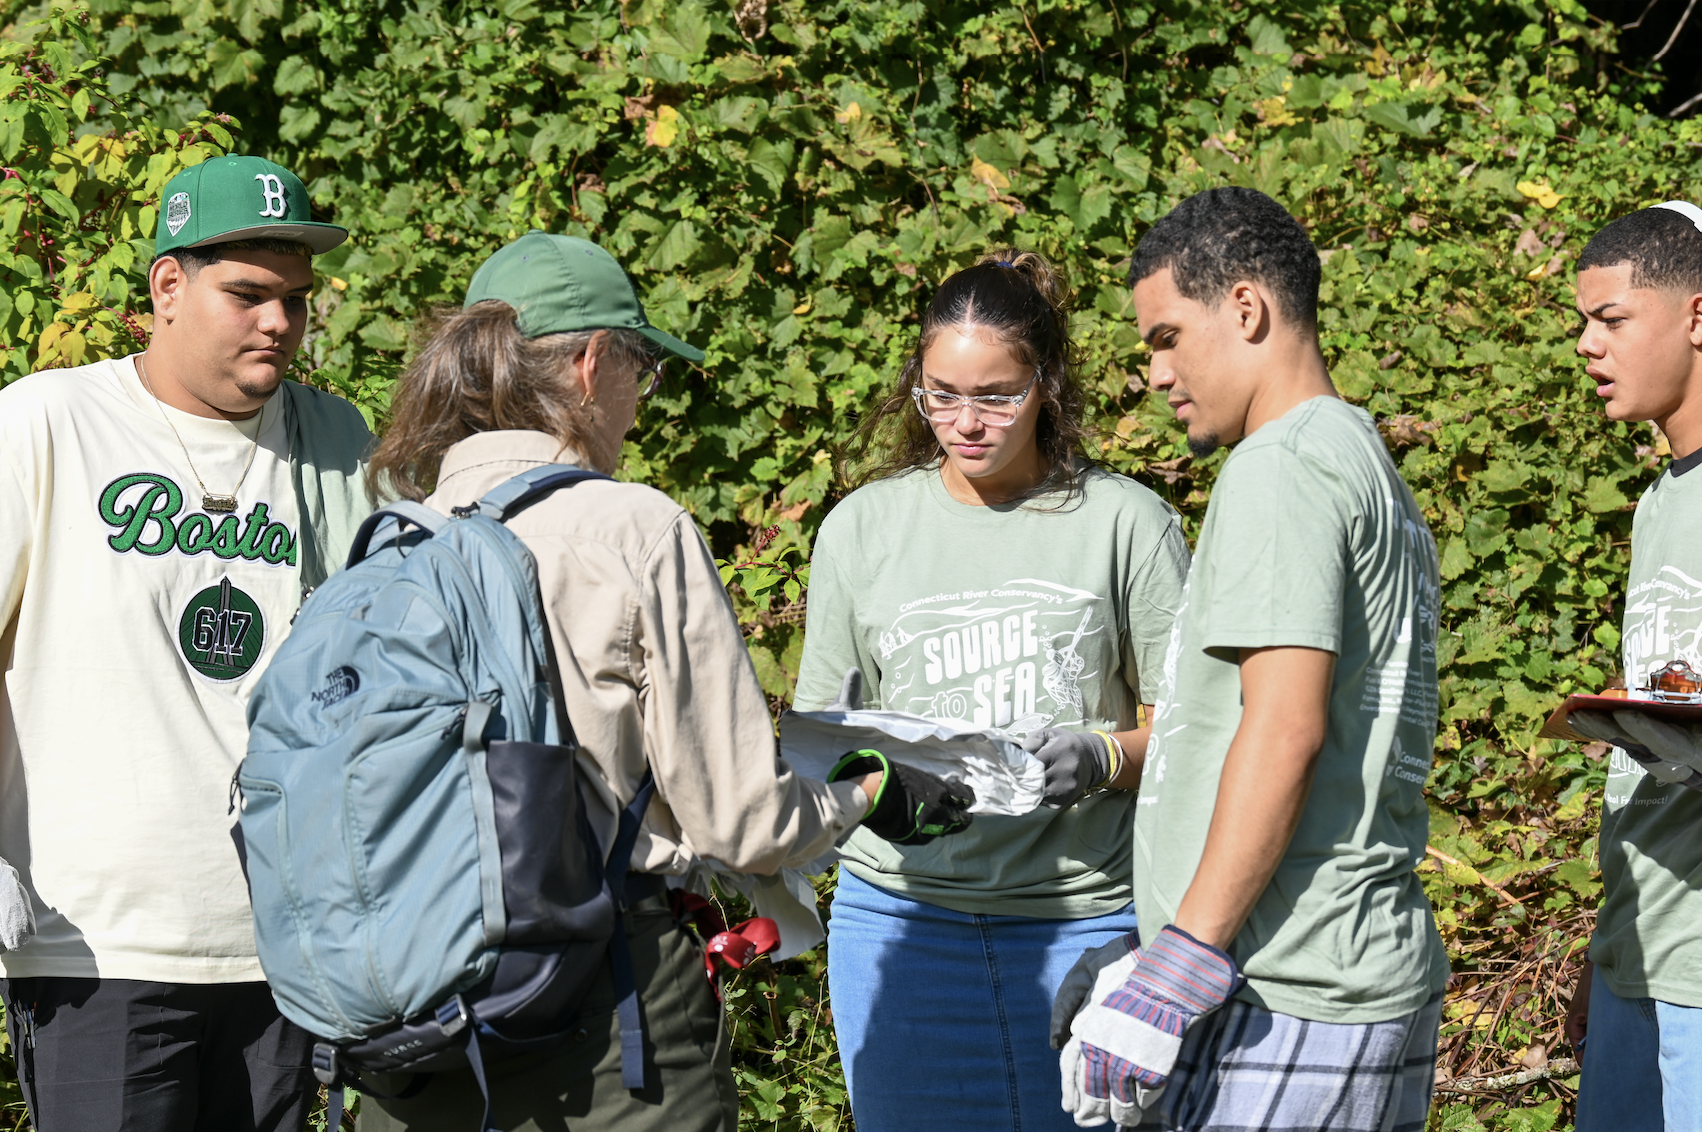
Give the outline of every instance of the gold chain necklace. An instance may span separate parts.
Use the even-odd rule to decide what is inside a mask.
[[[164,410],[163,403],[153,390],[146,373],[142,354],[137,354],[135,360],[136,368],[146,389],[154,400],[162,418],[177,440],[190,470],[203,494],[202,510],[211,513],[228,513],[237,510],[237,493],[240,489],[252,465],[258,446],[258,439],[263,427],[264,404],[260,411],[247,460],[237,483],[229,494],[216,494],[209,491],[200,477],[182,437]]]

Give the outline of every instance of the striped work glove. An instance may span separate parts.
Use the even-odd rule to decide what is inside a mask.
[[[1093,1127],[1114,1119],[1120,1126],[1139,1125],[1143,1112],[1155,1105],[1167,1083],[1188,1029],[1202,1017],[1219,1008],[1246,982],[1230,955],[1198,941],[1174,926],[1166,926],[1150,946],[1135,953],[1133,969],[1119,985],[1096,986],[1090,1004],[1075,1017],[1071,1027],[1072,1037],[1061,1056],[1065,1110],[1071,1112],[1080,1127]],[[1120,963],[1103,969],[1100,982],[1110,984]]]

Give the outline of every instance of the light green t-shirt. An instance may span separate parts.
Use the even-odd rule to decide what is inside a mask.
[[[1702,1007],[1702,793],[1660,782],[1617,748],[1613,749],[1599,841],[1605,893],[1589,955],[1615,994],[1626,999],[1648,997],[1686,1007]],[[1630,580],[1623,617],[1622,655],[1627,686],[1647,686],[1650,672],[1678,658],[1702,671],[1702,471],[1688,458],[1664,472],[1640,499],[1634,518]]]
[[[1423,788],[1431,761],[1437,714],[1436,643],[1439,577],[1434,539],[1366,413],[1331,396],[1310,399],[1243,440],[1224,464],[1211,498],[1172,642],[1137,806],[1134,873],[1136,910],[1144,939],[1172,921],[1201,860],[1226,754],[1242,718],[1238,649],[1297,645],[1336,653],[1325,740],[1298,828],[1273,878],[1230,948],[1250,981],[1240,997],[1276,1012],[1322,1022],[1359,1023],[1392,1020],[1419,1008],[1447,980],[1447,959],[1414,867],[1423,860],[1428,824]]]
[[[882,708],[1026,733],[1042,727],[1119,731],[1136,727],[1137,705],[1155,698],[1164,651],[1187,569],[1188,552],[1176,513],[1148,489],[1125,477],[1095,469],[1083,473],[1081,494],[1059,507],[1061,495],[1007,506],[970,506],[952,500],[932,467],[883,480],[854,491],[827,516],[815,542],[797,707],[817,710],[836,698],[847,667],[860,666],[866,677],[865,696]],[[1117,912],[1130,900],[1132,794],[1113,790],[1062,811],[1042,809],[1020,817],[979,815],[968,830],[921,846],[897,846],[861,829],[842,847],[848,869],[873,884],[960,912],[1077,919]]]

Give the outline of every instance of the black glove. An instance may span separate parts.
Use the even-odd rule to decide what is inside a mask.
[[[879,751],[864,750],[847,753],[830,772],[830,781],[840,781],[880,771],[882,782],[861,824],[877,835],[897,845],[924,845],[937,837],[959,832],[970,825],[973,817],[966,810],[977,801],[972,789],[956,778],[945,780],[913,767],[892,761]]]
[[[1088,791],[1105,784],[1111,773],[1112,752],[1109,739],[1104,732],[1078,732],[1061,729],[1047,728],[1029,734],[1021,745],[1042,763],[1045,769],[1045,789],[1042,804],[1050,808],[1061,809],[1076,804]]]
[[[1062,1050],[1071,1037],[1071,1025],[1075,1017],[1088,1002],[1101,972],[1114,964],[1124,962],[1118,974],[1124,979],[1133,968],[1133,956],[1137,953],[1138,939],[1134,933],[1129,933],[1099,947],[1086,950],[1067,973],[1055,997],[1050,1023],[1050,1041],[1053,1049]]]
[[[860,669],[854,666],[847,669],[843,678],[841,690],[837,699],[828,705],[825,710],[832,711],[859,711],[863,709],[863,675]]]

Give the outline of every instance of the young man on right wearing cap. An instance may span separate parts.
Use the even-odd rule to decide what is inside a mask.
[[[1270,1128],[1341,1132],[1420,1132],[1427,1119],[1447,959],[1417,874],[1429,830],[1423,790],[1435,732],[1439,574],[1434,540],[1368,414],[1338,398],[1317,343],[1318,256],[1304,229],[1271,198],[1248,188],[1217,188],[1184,200],[1142,238],[1129,272],[1141,335],[1153,350],[1150,387],[1167,395],[1197,456],[1234,442],[1212,492],[1168,654],[1135,814],[1135,898],[1140,934],[1085,955],[1060,992],[1052,1040],[1063,1049],[1064,1105],[1083,1126],[1106,1123],[1203,1130]]]
[[[1576,712],[1568,720],[1574,731],[1614,743],[1598,844],[1605,891],[1587,963],[1567,1016],[1567,1034],[1583,1051],[1576,1125],[1578,1132],[1655,1132],[1702,1129],[1702,729],[1659,722],[1628,710],[1610,713]],[[1669,441],[1673,459],[1643,494],[1634,513],[1631,567],[1622,625],[1623,676],[1633,694],[1674,661],[1702,672],[1702,465],[1702,212],[1684,202],[1670,202],[1616,219],[1593,237],[1578,262],[1577,305],[1586,321],[1577,346],[1611,421],[1655,421]]]
[[[341,244],[347,232],[312,219],[305,186],[289,171],[256,157],[214,157],[175,176],[163,190],[149,282],[155,324],[144,353],[26,376],[0,392],[0,855],[19,871],[18,883],[0,890],[1,922],[36,924],[4,940],[2,996],[23,1092],[36,1132],[260,1132],[303,1128],[314,1092],[308,1036],[281,1016],[262,977],[230,809],[230,780],[247,747],[246,696],[309,590],[342,561],[357,524],[371,509],[362,478],[368,431],[352,404],[283,378],[306,329],[313,255]]]

